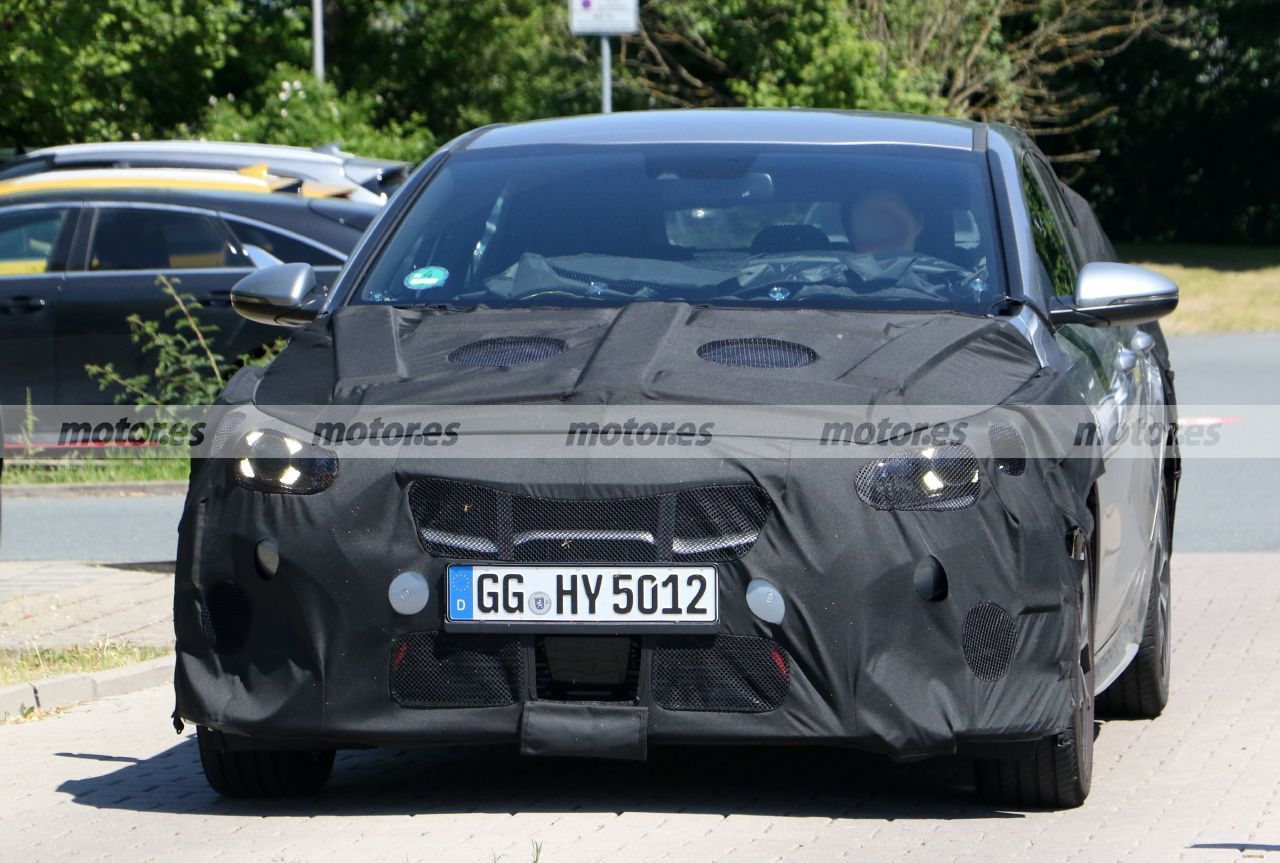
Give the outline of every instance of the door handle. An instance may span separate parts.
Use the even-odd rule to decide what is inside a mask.
[[[40,311],[47,307],[48,301],[44,297],[16,296],[0,302],[0,309],[23,313],[31,313]]]

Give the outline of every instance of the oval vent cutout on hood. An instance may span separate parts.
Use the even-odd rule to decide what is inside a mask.
[[[505,336],[476,341],[457,348],[448,355],[448,362],[472,366],[511,366],[529,364],[545,360],[566,350],[566,343],[558,338],[523,336]]]
[[[729,366],[753,368],[794,368],[810,365],[818,359],[816,352],[804,345],[765,337],[752,337],[709,342],[701,346],[696,353],[706,361]]]

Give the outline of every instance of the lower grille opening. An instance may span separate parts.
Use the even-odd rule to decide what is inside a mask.
[[[581,701],[634,701],[637,696],[641,655],[639,639],[625,636],[547,636],[536,639],[535,646],[537,697],[542,700]]]
[[[653,648],[651,663],[651,685],[654,703],[667,710],[743,713],[759,713],[771,711],[781,706],[789,690],[792,662],[785,649],[771,639],[743,636],[712,636],[673,641]]]
[[[403,707],[426,708],[502,706],[513,704],[520,698],[524,668],[520,642],[514,638],[485,635],[452,635],[444,633],[417,632],[402,636],[393,646],[390,659],[390,692],[392,699]]]

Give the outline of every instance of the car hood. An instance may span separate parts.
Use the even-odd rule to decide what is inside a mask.
[[[464,313],[349,305],[301,330],[263,375],[254,400],[265,410],[290,405],[713,404],[896,405],[966,405],[976,410],[1003,403],[1042,369],[1031,344],[1007,320],[946,313],[878,313],[800,309],[709,309],[674,303],[638,303],[616,309],[478,309]]]

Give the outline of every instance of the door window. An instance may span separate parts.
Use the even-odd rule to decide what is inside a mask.
[[[251,268],[251,262],[224,234],[213,218],[201,214],[174,210],[157,210],[142,208],[104,208],[99,211],[90,245],[87,269],[94,271],[207,269],[212,268]]]
[[[38,208],[0,214],[0,275],[32,275],[62,269],[64,263],[54,259],[58,240],[69,212],[68,208]]]
[[[282,232],[239,220],[233,217],[223,217],[242,244],[257,246],[285,263],[306,263],[315,266],[334,266],[343,264],[343,258],[321,249],[301,239]]]
[[[1029,159],[1023,159],[1021,169],[1023,191],[1037,254],[1042,270],[1042,274],[1055,296],[1070,298],[1074,295],[1075,270],[1066,240],[1057,216],[1037,177]]]

